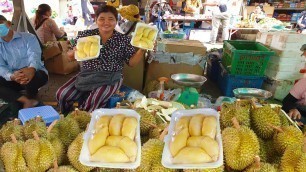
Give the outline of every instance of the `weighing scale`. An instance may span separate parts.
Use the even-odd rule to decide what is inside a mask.
[[[180,95],[177,101],[181,103],[183,103],[189,106],[194,105],[196,106],[198,104],[199,94],[197,90],[195,89],[201,87],[207,79],[203,76],[193,74],[179,73],[177,74],[175,74],[171,75],[171,79],[177,84],[181,86],[184,86],[184,90],[183,91]]]

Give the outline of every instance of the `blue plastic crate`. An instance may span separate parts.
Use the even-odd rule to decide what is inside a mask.
[[[237,88],[261,88],[265,77],[257,76],[252,76],[236,75],[228,74],[224,67],[223,67],[221,63],[220,64],[220,71],[218,75],[218,83],[219,87],[224,95],[224,96],[233,97],[234,97],[234,95],[233,90]]]
[[[123,97],[117,94],[112,95],[108,101],[107,106],[107,108],[112,108],[116,107],[116,103],[119,102],[123,101],[123,99],[127,99],[127,98],[129,94],[130,93],[136,89],[133,89],[129,87],[122,85],[119,90],[121,92],[125,92],[125,96]]]
[[[60,119],[59,113],[51,106],[39,106],[41,107],[37,107],[24,109],[19,110],[18,117],[24,125],[25,123],[25,122],[38,116],[41,116],[42,118],[46,124],[47,125],[51,124],[54,120]]]

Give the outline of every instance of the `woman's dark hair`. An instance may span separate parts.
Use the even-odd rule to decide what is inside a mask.
[[[265,12],[263,6],[264,5],[258,5],[255,7],[260,7],[261,10],[264,14]]]
[[[102,5],[96,10],[95,14],[96,16],[96,20],[101,13],[105,13],[109,12],[113,14],[115,16],[116,22],[118,19],[118,13],[115,7],[107,5]]]
[[[38,26],[41,22],[43,19],[43,14],[44,16],[47,12],[51,11],[51,7],[47,4],[40,4],[38,7],[38,9],[36,11],[35,21],[34,22],[35,26]]]

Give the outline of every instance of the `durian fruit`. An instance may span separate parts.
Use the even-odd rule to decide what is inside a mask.
[[[155,128],[151,128],[149,132],[149,138],[154,138],[159,139],[160,136],[163,130],[168,127],[168,124],[166,123],[162,123],[156,126],[158,127]]]
[[[150,81],[145,85],[144,92],[145,95],[148,95],[150,92],[158,90],[160,85],[159,81],[155,80],[152,80]]]
[[[91,117],[90,113],[86,112],[87,111],[82,111],[76,108],[75,110],[67,115],[67,117],[71,117],[75,119],[78,123],[81,130],[84,131],[85,131],[85,130],[91,119]]]
[[[48,170],[47,172],[79,172],[71,166],[68,165],[62,166],[59,167],[56,160],[55,162],[54,160],[54,166],[53,168]]]
[[[251,165],[255,156],[258,155],[259,151],[259,143],[257,137],[253,131],[247,127],[245,126],[239,126],[239,124],[235,118],[233,118],[233,123],[235,128],[231,127],[225,128],[222,133],[223,145],[224,152],[225,158],[225,163],[230,167],[235,170],[242,170]]]
[[[136,109],[137,113],[139,113],[141,117],[140,120],[140,128],[141,136],[146,135],[150,134],[149,133],[149,130],[155,126],[156,126],[156,121],[155,117],[151,113],[144,109]]]
[[[50,125],[47,130],[48,137],[47,137],[50,142],[52,145],[54,149],[56,155],[57,163],[58,164],[60,165],[66,157],[66,152],[65,147],[61,140],[56,136],[51,133],[51,132],[53,128],[57,122],[57,120],[56,120],[54,121],[50,124]]]
[[[38,116],[26,122],[24,126],[23,127],[23,135],[24,133],[25,140],[34,138],[33,133],[31,132],[36,131],[39,137],[47,138],[47,128],[45,123],[43,122],[42,117]]]
[[[124,119],[122,126],[122,136],[126,136],[133,140],[134,140],[136,133],[136,128],[138,123],[136,118],[134,117],[128,117]]]
[[[152,29],[148,28],[145,28],[143,31],[143,37],[146,38],[147,38],[149,34]]]
[[[122,169],[110,168],[99,168],[95,171],[98,172],[122,172]]]
[[[122,125],[125,118],[125,115],[120,114],[118,115],[113,116],[113,117],[110,122],[109,125],[109,134],[112,136],[120,136],[122,135],[121,128],[122,130]]]
[[[286,126],[284,127],[273,127],[273,128],[278,130],[277,134],[275,134],[273,139],[274,141],[274,146],[276,150],[279,154],[283,154],[288,147],[299,147],[303,145],[303,135],[301,131],[295,127],[293,126]]]
[[[200,114],[192,116],[191,120],[190,118],[189,127],[189,132],[191,136],[201,136],[202,134],[201,135],[202,131],[202,128],[204,117],[202,114]]]
[[[110,136],[108,137],[107,138],[105,144],[106,146],[110,146],[117,147],[122,139],[125,137],[123,136]]]
[[[18,119],[14,119],[13,121],[9,121],[1,127],[0,133],[1,139],[3,143],[10,141],[11,141],[11,133],[12,135],[13,133],[17,140],[23,140],[23,128],[21,124],[20,126],[20,120]]]
[[[208,116],[204,118],[202,126],[202,134],[203,136],[207,136],[213,139],[215,139],[217,127],[217,119],[214,117],[212,116]]]
[[[78,50],[77,52],[77,56],[81,59],[83,59],[88,56],[86,54],[83,50]]]
[[[248,105],[241,100],[238,100],[234,103],[223,103],[221,107],[220,118],[221,126],[223,129],[227,127],[232,127],[233,125],[231,119],[234,117],[238,120],[239,124],[245,126],[250,126],[250,110]]]
[[[219,145],[217,141],[207,136],[192,136],[194,137],[189,137],[187,141],[187,146],[194,147],[199,147],[203,149],[212,159],[212,161],[217,161],[219,156]]]
[[[52,132],[57,134],[59,139],[60,139],[65,146],[66,147],[68,147],[71,143],[77,136],[81,131],[81,130],[77,121],[73,118],[65,118],[61,117],[60,121],[59,119],[58,121],[52,130],[53,130]]]
[[[111,120],[113,116],[109,116],[105,115],[106,116],[101,116],[95,124],[95,130],[99,130],[99,129],[104,127],[108,127]]]
[[[157,31],[155,30],[151,30],[150,33],[149,33],[147,38],[152,41],[154,41],[155,36]]]
[[[258,156],[255,157],[255,162],[249,167],[244,171],[247,172],[278,172],[278,169],[273,165],[268,163],[264,163],[260,162],[260,157]]]
[[[80,163],[79,158],[80,154],[83,144],[83,137],[84,133],[83,132],[79,134],[70,145],[68,148],[67,155],[69,159],[70,164],[79,171],[82,172],[88,172],[95,168],[94,167],[86,166]]]
[[[97,37],[93,36],[88,36],[87,38],[86,36],[86,41],[95,43],[99,43],[99,39]]]
[[[217,168],[202,169],[184,169],[183,172],[223,172],[224,170],[224,166],[221,166]]]
[[[87,57],[91,56],[90,55],[90,48],[92,44],[92,42],[87,41],[86,43],[85,41],[84,49],[83,50]]]
[[[141,145],[145,144],[150,138],[149,135],[142,135],[140,139],[141,139]]]
[[[77,50],[82,50],[83,51],[85,44],[85,42],[78,42],[76,46]]]
[[[137,154],[137,152],[138,148],[136,143],[128,137],[125,137],[121,140],[120,141],[118,145],[119,148],[124,151],[124,152],[128,157],[130,162],[135,162]]]
[[[189,121],[190,123],[191,116],[184,116],[182,117],[176,122],[174,131],[175,131],[176,134],[178,132],[185,128],[188,128],[189,126]]]
[[[184,147],[175,155],[172,161],[175,164],[196,164],[203,163],[212,162],[212,160],[210,156],[202,149],[198,147]]]
[[[92,57],[96,56],[98,53],[100,49],[99,48],[99,44],[97,43],[92,43],[90,49],[90,51],[89,56]]]
[[[281,171],[287,172],[288,171],[300,172],[304,172],[306,168],[306,152],[303,151],[301,146],[296,146],[298,147],[290,147],[286,149],[282,157],[280,167]]]
[[[277,127],[281,126],[281,122],[279,116],[270,106],[271,105],[264,105],[266,106],[256,108],[252,110],[251,120],[252,122],[252,127],[256,134],[263,139],[268,139],[272,138],[275,132],[273,128],[269,125],[272,125]]]
[[[24,156],[27,164],[29,168],[31,171],[40,172],[44,172],[50,168],[51,166],[52,168],[53,163],[56,159],[56,155],[54,149],[52,145],[47,139],[43,138],[39,138],[35,130],[33,133],[35,139],[30,139],[25,142],[23,149]]]
[[[169,144],[169,149],[172,156],[175,157],[178,153],[179,151],[185,147],[186,147],[187,143],[187,140],[190,135],[188,129],[189,128],[183,128],[179,133],[175,133],[175,134],[172,138],[172,139]]]
[[[22,152],[24,143],[21,141],[17,141],[16,136],[15,138],[14,134],[11,134],[11,137],[12,141],[10,142],[6,142],[1,148],[1,158],[4,164],[6,172],[29,172],[29,168],[28,168]]]

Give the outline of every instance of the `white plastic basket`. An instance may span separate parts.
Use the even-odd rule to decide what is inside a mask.
[[[164,141],[165,143],[162,156],[162,165],[167,168],[176,169],[202,169],[217,168],[223,165],[223,154],[222,139],[221,134],[220,123],[219,121],[220,115],[216,110],[208,108],[204,108],[200,109],[184,110],[179,110],[174,112],[171,117],[168,134],[165,138]],[[169,149],[169,145],[171,138],[174,133],[175,124],[181,117],[186,116],[193,116],[198,114],[202,114],[206,116],[212,116],[216,117],[217,121],[217,131],[215,140],[218,142],[219,148],[219,156],[217,161],[208,163],[194,164],[173,164],[172,162],[173,158],[171,154]]]
[[[141,152],[140,128],[140,116],[136,111],[128,109],[97,109],[91,113],[91,120],[88,129],[84,135],[84,140],[81,152],[79,158],[79,160],[83,165],[96,167],[113,168],[133,169],[137,168],[140,164]],[[91,131],[94,130],[94,126],[98,119],[102,116],[114,116],[119,114],[122,114],[126,116],[129,116],[134,117],[137,119],[138,123],[136,130],[135,142],[136,142],[138,148],[137,152],[137,156],[135,162],[127,163],[112,163],[94,162],[90,161],[90,154],[88,148],[88,141],[91,135]]]
[[[98,58],[100,54],[100,50],[102,47],[101,43],[100,45],[101,37],[98,35],[93,35],[93,37],[97,38],[99,43],[99,50],[95,56],[83,58],[78,57],[77,52],[76,50],[75,53],[75,59],[78,61],[85,61],[94,59]],[[86,39],[88,37],[81,37],[83,38],[79,38],[77,44],[79,44],[81,42],[87,42]],[[91,35],[90,37],[92,37]]]

